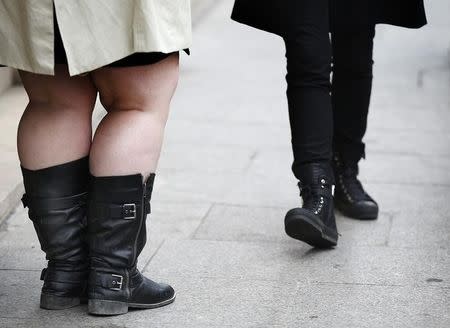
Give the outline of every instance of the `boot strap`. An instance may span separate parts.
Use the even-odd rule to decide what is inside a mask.
[[[313,185],[315,186],[307,185],[301,185],[300,183],[298,184],[300,191],[300,195],[301,197],[306,196],[310,194],[313,194],[328,198],[331,198],[333,193],[333,186],[327,185]]]
[[[125,276],[120,274],[116,274],[104,272],[98,272],[97,270],[93,276],[91,272],[90,279],[90,284],[96,285],[95,286],[117,291],[119,291],[123,289],[125,284]]]
[[[41,273],[40,280],[44,281],[48,281],[64,283],[78,283],[82,282],[86,279],[88,275],[88,271],[65,271],[55,270],[44,268]]]
[[[21,200],[24,208],[28,207],[34,211],[43,212],[66,209],[86,204],[87,200],[87,193],[84,193],[76,195],[67,197],[57,198],[44,198],[30,197],[26,194],[24,194]]]
[[[97,203],[89,209],[91,215],[98,218],[103,218],[122,219],[131,220],[136,219],[139,211],[141,207],[141,204],[131,203],[124,204],[118,205],[119,204],[101,203]],[[144,206],[145,214],[149,214],[151,211],[150,202],[145,202]]]

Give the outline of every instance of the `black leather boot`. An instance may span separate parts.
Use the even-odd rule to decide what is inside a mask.
[[[22,200],[25,207],[29,208],[29,216],[33,223],[42,249],[46,254],[48,262],[48,267],[42,271],[41,278],[44,282],[41,294],[40,307],[46,309],[66,309],[80,304],[80,301],[87,300],[88,254],[87,245],[85,241],[87,189],[89,185],[89,162],[87,157],[76,161],[40,170],[33,171],[22,168],[23,179],[26,192]]]
[[[144,184],[142,175],[136,175],[109,177],[94,177],[90,196],[88,220],[88,225],[90,240],[90,250],[89,301],[88,309],[89,313],[99,315],[115,315],[127,313],[129,308],[149,309],[163,306],[172,303],[175,298],[175,292],[169,285],[156,283],[143,276],[137,269],[137,259],[146,242],[146,218],[150,211],[150,201],[155,176],[153,173]]]
[[[329,248],[337,245],[338,235],[335,219],[332,191],[332,187],[334,182],[331,166],[326,163],[313,163],[306,164],[300,169],[301,175],[299,183],[300,193],[303,200],[303,204],[302,208],[294,208],[287,213],[285,219],[285,229],[287,234],[291,237],[305,242],[312,246],[319,248]]]
[[[339,153],[335,153],[333,159],[333,168],[336,179],[335,200],[336,208],[348,217],[361,220],[373,220],[377,219],[379,210],[378,205],[373,198],[366,193],[361,183],[357,178],[359,171],[357,161],[346,160]]]

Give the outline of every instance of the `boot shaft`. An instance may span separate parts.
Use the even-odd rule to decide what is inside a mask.
[[[137,175],[106,177],[94,177],[92,181],[88,213],[88,223],[90,246],[90,267],[88,295],[90,299],[112,300],[118,302],[127,302],[132,292],[132,287],[141,283],[142,276],[137,269],[137,259],[146,242],[146,218],[150,211],[150,200],[155,176],[153,173],[144,183],[142,175]]]
[[[335,181],[334,180],[334,176],[332,168],[330,163],[326,162],[318,162],[316,163],[311,163],[302,165],[301,168],[299,180],[301,185],[306,186],[319,186],[324,183],[328,185],[333,185]],[[324,180],[325,182],[321,181]]]
[[[89,161],[87,157],[76,161],[40,170],[29,170],[22,167],[23,179],[26,192],[22,200],[25,207],[29,207],[28,214],[34,226],[42,249],[45,253],[48,261],[48,267],[42,271],[41,278],[44,282],[41,297],[41,307],[48,309],[60,309],[72,307],[80,303],[80,298],[86,297],[88,269],[88,250],[85,238],[86,234],[86,208],[89,179]]]
[[[94,177],[92,181],[88,213],[88,226],[89,232],[91,265],[97,269],[122,268],[131,268],[136,266],[137,258],[145,245],[146,241],[146,218],[150,211],[150,201],[155,175],[153,174],[144,182],[141,174],[124,176],[108,177]]]
[[[28,207],[28,215],[34,225],[42,249],[46,254],[47,261],[56,261],[85,262],[87,255],[87,246],[85,242],[86,212],[87,195],[89,180],[88,157],[79,160],[64,164],[35,171],[22,168],[23,178],[25,189],[25,194],[22,199],[24,207]]]
[[[88,189],[90,180],[89,165],[89,156],[75,161],[38,170],[31,170],[21,167],[26,195],[31,198],[60,198],[79,194],[86,193]]]

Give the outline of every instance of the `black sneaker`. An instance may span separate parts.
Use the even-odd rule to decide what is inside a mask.
[[[375,201],[364,189],[361,183],[357,178],[359,171],[357,162],[348,161],[344,161],[341,155],[336,152],[333,159],[333,167],[336,180],[336,185],[334,198],[337,209],[348,217],[361,220],[373,220],[377,219],[379,210],[378,205]]]
[[[337,245],[338,235],[335,219],[332,191],[333,182],[334,182],[331,168],[329,164],[325,163],[311,163],[303,166],[301,170],[302,177],[298,185],[301,191],[300,194],[303,200],[303,204],[302,208],[294,208],[287,213],[285,219],[285,231],[292,238],[297,239],[317,248],[330,248]]]

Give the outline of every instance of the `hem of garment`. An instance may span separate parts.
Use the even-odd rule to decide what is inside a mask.
[[[41,75],[45,75],[54,76],[54,66],[52,71],[52,69],[34,69],[30,67],[21,65],[18,65],[14,63],[8,64],[10,63],[2,63],[1,65],[0,63],[0,68],[3,67],[5,67],[18,70],[21,71],[32,73]]]
[[[173,49],[166,49],[162,50],[160,49],[155,49],[137,50],[132,52],[128,52],[115,57],[100,65],[98,64],[79,66],[73,63],[71,63],[69,58],[67,58],[68,61],[69,75],[72,76],[80,75],[88,73],[100,68],[104,67],[115,62],[125,58],[135,53],[146,53],[157,52],[167,54],[184,51],[189,54],[189,46],[185,46],[177,47]],[[188,52],[185,50],[188,49]]]
[[[236,22],[261,31],[269,33],[274,34],[283,38],[287,37],[290,34],[270,27],[250,22],[245,21],[235,17],[232,17],[232,20]],[[389,25],[394,26],[402,28],[415,29],[419,29],[423,27],[429,23],[426,21],[416,24],[401,24],[393,22],[383,21],[376,21],[373,25],[380,25],[378,24]],[[330,34],[332,29],[330,25]],[[354,28],[354,26],[351,27]]]
[[[14,69],[31,73],[43,75],[54,76],[55,74],[54,68],[56,64],[50,69],[36,69],[29,67],[12,63],[10,64],[5,62],[0,64],[0,68],[3,67],[8,67]],[[104,67],[110,64],[127,57],[135,53],[137,53],[140,51],[137,51],[126,55],[116,60],[112,60],[112,61],[100,66],[80,72],[76,72],[73,74],[70,73],[70,66],[69,67],[69,72],[70,76],[74,76],[86,74],[99,68]],[[152,52],[159,52],[163,53],[168,54],[179,52],[184,52],[188,55],[190,55],[190,48],[184,48],[168,52],[156,51],[144,51],[149,53]]]

